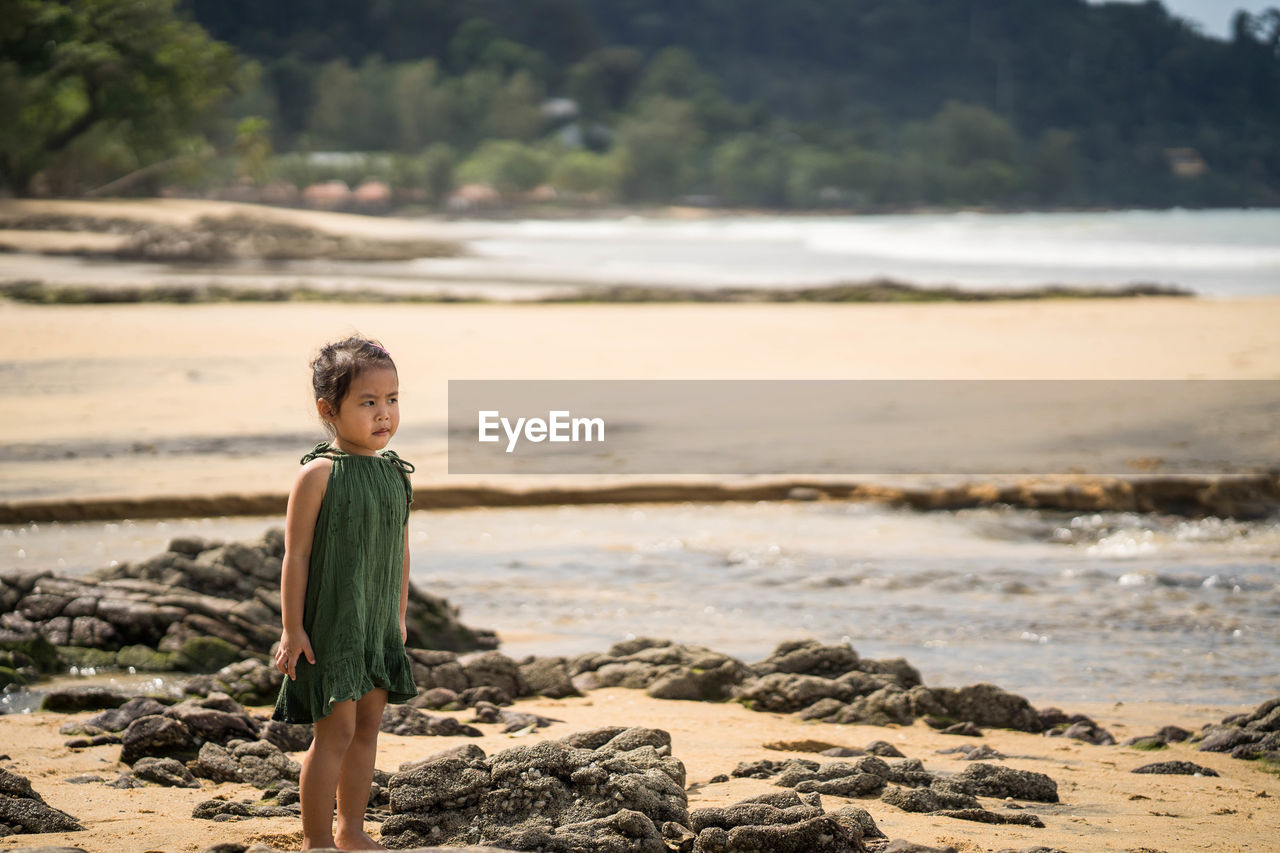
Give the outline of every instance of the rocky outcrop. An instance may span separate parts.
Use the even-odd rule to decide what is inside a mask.
[[[1056,708],[1040,709],[1038,714],[1047,736],[1060,736],[1078,740],[1095,745],[1114,745],[1116,741],[1113,735],[1101,727],[1091,718],[1083,714],[1068,715]]]
[[[169,787],[200,788],[200,783],[185,765],[172,758],[154,758],[147,757],[138,760],[133,766],[132,775],[139,780]]]
[[[670,736],[657,729],[633,728],[580,733],[565,739],[512,748],[488,757],[476,747],[447,753],[392,776],[389,785],[392,814],[382,826],[382,836],[388,846],[401,848],[437,844],[487,843],[515,850],[649,851],[666,853],[661,828],[667,822],[688,825],[684,764],[671,757]]]
[[[691,846],[677,849],[689,849],[697,853],[746,853],[750,851],[827,851],[831,853],[854,853],[868,850],[864,840],[883,841],[885,837],[870,814],[861,808],[846,806],[832,813],[824,812],[819,795],[784,791],[753,797],[725,807],[697,809],[690,812]]]
[[[280,633],[279,579],[284,548],[283,531],[273,527],[258,541],[224,543],[192,537],[174,538],[165,552],[137,563],[122,563],[84,578],[64,578],[49,572],[11,572],[0,575],[0,642],[10,644],[40,637],[59,648],[56,665],[132,667],[137,670],[210,672],[251,657],[265,660]],[[469,629],[458,621],[456,607],[411,585],[408,615],[409,645],[458,650],[494,647],[497,641],[491,632]],[[0,678],[23,679],[51,667],[25,657],[0,659]]]
[[[896,668],[879,672],[849,671],[833,679],[817,676],[773,673],[743,685],[737,694],[749,707],[775,711],[798,710],[803,718],[843,724],[908,725],[919,717],[929,717],[956,733],[977,734],[976,726],[996,727],[1035,732],[1041,731],[1042,724],[1036,711],[1026,699],[989,684],[979,684],[958,688],[930,688],[918,683],[918,673]]]
[[[1252,713],[1227,716],[1220,723],[1205,725],[1197,737],[1200,751],[1229,753],[1233,758],[1248,760],[1263,759],[1280,764],[1280,696],[1261,703]]]
[[[239,703],[253,705],[267,705],[274,704],[284,677],[280,671],[260,660],[252,658],[227,665],[213,674],[194,676],[183,683],[183,693],[194,696],[207,696],[223,692]]]
[[[522,660],[519,664],[520,675],[530,692],[553,698],[562,698],[581,694],[574,685],[568,669],[568,660],[563,657],[537,657],[531,656]]]
[[[993,823],[1013,823],[1031,826],[1044,826],[1036,815],[986,811],[977,797],[1023,800],[1046,803],[1058,803],[1057,785],[1048,775],[987,764],[972,764],[958,775],[944,776],[927,771],[917,758],[889,763],[876,756],[865,756],[851,762],[838,760],[821,763],[804,759],[766,760],[740,763],[732,772],[732,776],[771,779],[775,785],[792,789],[800,796],[822,794],[847,798],[878,797],[884,802],[905,811]]]
[[[31,833],[70,832],[84,830],[83,826],[72,816],[48,805],[40,795],[34,791],[27,777],[0,768],[0,836]]]
[[[713,701],[731,698],[735,687],[754,674],[750,668],[732,657],[698,646],[673,643],[669,640],[639,638],[615,644],[604,654],[583,654],[568,662],[568,670],[573,678],[572,684],[580,690],[617,686],[642,689],[655,698]]]
[[[1038,772],[1018,770],[998,765],[979,763],[967,767],[962,773],[950,780],[951,784],[963,791],[979,796],[1016,799],[1047,803],[1058,803],[1059,799],[1056,783],[1048,776]]]
[[[1171,743],[1185,742],[1192,737],[1192,733],[1177,726],[1170,725],[1163,727],[1153,734],[1130,737],[1120,743],[1121,745],[1144,750],[1153,750],[1165,748]]]
[[[300,772],[300,765],[286,755],[276,746],[267,740],[252,741],[235,741],[224,747],[208,741],[201,746],[198,755],[187,765],[194,776],[217,782],[243,782],[265,789],[284,781],[297,782]]]
[[[459,722],[456,718],[448,716],[432,716],[408,705],[389,705],[384,711],[380,728],[382,732],[404,736],[456,736],[479,737],[483,736],[483,732],[476,728]]]

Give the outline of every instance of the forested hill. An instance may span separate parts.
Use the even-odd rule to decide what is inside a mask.
[[[886,210],[931,205],[982,205],[1006,207],[1280,205],[1280,10],[1234,16],[1231,39],[1208,38],[1156,2],[1092,4],[1078,0],[20,0],[0,29],[0,192],[66,194],[91,191],[247,193],[288,201],[323,183],[339,194],[368,183],[363,199],[432,206],[542,199],[569,204],[674,202],[800,209]]]
[[[1020,129],[1033,132],[1047,127],[1110,122],[1123,129],[1163,122],[1280,121],[1280,57],[1276,56],[1280,16],[1244,17],[1230,43],[1207,37],[1156,2],[1092,4],[1077,0],[570,0],[187,0],[197,19],[212,35],[261,60],[291,56],[314,63],[343,58],[357,64],[375,55],[390,63],[434,57],[459,74],[484,57],[484,42],[501,37],[541,54],[530,60],[551,88],[563,86],[574,65],[611,46],[634,46],[647,57],[673,44],[690,49],[701,66],[722,81],[727,95],[740,102],[758,101],[793,118],[854,121],[868,106],[893,118],[927,117],[951,99],[987,105],[1017,119]],[[483,21],[491,27],[466,27],[467,21]]]
[[[755,133],[745,159],[760,159],[761,136],[804,141],[828,151],[852,146],[867,156],[853,170],[893,166],[900,174],[886,185],[864,186],[860,197],[875,201],[1008,201],[1011,195],[1042,202],[1280,204],[1280,11],[1236,16],[1232,40],[1209,38],[1156,2],[1092,4],[1078,0],[430,0],[186,0],[186,7],[209,32],[264,64],[263,84],[278,107],[271,123],[278,148],[302,139],[350,148],[371,147],[368,138],[316,131],[317,69],[342,59],[343,67],[387,69],[431,59],[434,79],[462,78],[483,68],[524,74],[540,96],[567,96],[607,129],[638,113],[641,94],[660,94],[690,103],[698,135],[689,152],[733,138]],[[960,169],[978,165],[987,173],[966,179],[926,174],[930,166],[905,162],[912,152]],[[710,164],[663,187],[669,191],[716,189]],[[489,133],[456,127],[436,138],[466,152]],[[765,203],[785,192],[747,192],[741,200]],[[668,112],[661,120],[679,124],[684,114]],[[389,138],[366,127],[366,137]]]

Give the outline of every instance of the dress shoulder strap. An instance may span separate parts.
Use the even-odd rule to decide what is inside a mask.
[[[327,440],[316,444],[314,448],[302,457],[300,464],[305,464],[317,458],[323,457],[334,459],[344,454],[343,452],[333,447]]]
[[[400,472],[405,491],[405,520],[407,524],[408,510],[413,501],[413,490],[408,475],[415,471],[415,465],[401,458],[395,451],[385,450],[380,453],[382,458],[394,465]]]
[[[385,459],[393,463],[403,472],[407,474],[412,473],[416,470],[413,464],[403,459],[393,450],[383,450],[380,455]]]

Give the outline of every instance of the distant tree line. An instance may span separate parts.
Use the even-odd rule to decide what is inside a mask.
[[[202,82],[202,91],[226,93],[217,121],[198,126],[215,147],[234,156],[208,160],[192,180],[305,183],[330,177],[382,179],[436,202],[461,183],[481,182],[511,193],[548,185],[570,195],[627,202],[690,200],[785,208],[878,208],[917,205],[1276,205],[1280,198],[1280,10],[1235,16],[1230,40],[1208,38],[1155,2],[1092,5],[1082,0],[791,0],[375,0],[183,0],[177,8],[243,57],[235,73]],[[168,0],[67,0],[32,7],[170,6]],[[317,151],[370,152],[366,158],[327,164],[301,155]],[[14,75],[7,46],[0,72]]]

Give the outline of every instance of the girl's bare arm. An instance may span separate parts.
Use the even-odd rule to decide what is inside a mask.
[[[407,642],[407,626],[406,622],[410,572],[410,555],[408,531],[408,523],[405,527],[402,578],[400,600],[400,610],[399,614],[402,642]]]
[[[303,614],[315,525],[327,486],[332,460],[321,458],[312,461],[302,468],[292,488],[287,505],[285,531],[285,553],[282,567],[281,588],[282,636],[276,658],[277,667],[292,679],[296,679],[296,660],[303,654],[310,663],[315,663],[315,656],[303,625]]]

